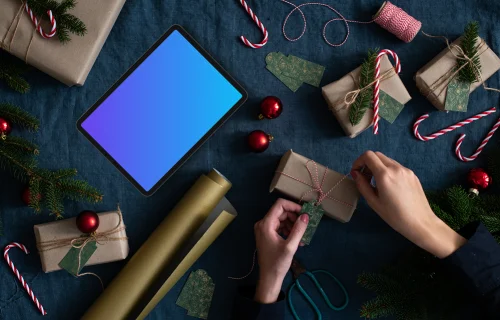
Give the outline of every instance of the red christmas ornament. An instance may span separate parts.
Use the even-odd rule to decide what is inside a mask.
[[[96,231],[99,226],[99,218],[97,214],[95,212],[91,211],[82,211],[77,217],[76,222],[78,229],[83,233],[84,233],[88,234],[93,232]]]
[[[274,96],[268,96],[262,100],[260,107],[261,109],[261,115],[260,113],[258,118],[262,120],[265,116],[265,118],[272,119],[276,118],[282,113],[283,109],[283,105],[280,99]]]
[[[22,195],[22,200],[25,205],[28,206],[30,205],[31,194],[28,186],[23,190]],[[41,194],[38,194],[37,196],[38,200],[41,200]]]
[[[11,132],[12,128],[10,122],[9,122],[3,118],[0,118],[0,135],[3,139],[4,138]]]
[[[479,195],[479,190],[483,190],[487,188],[491,183],[492,179],[489,175],[484,169],[480,168],[474,168],[468,173],[467,177],[467,181],[470,187],[469,192],[469,194],[476,196]]]
[[[251,132],[248,137],[248,144],[252,151],[258,153],[265,151],[268,147],[271,140],[272,142],[273,138],[271,135],[270,135],[261,130],[256,130],[252,132]]]

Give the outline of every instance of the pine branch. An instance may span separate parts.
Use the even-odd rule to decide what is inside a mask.
[[[359,124],[365,113],[367,109],[371,107],[372,102],[373,98],[373,92],[368,88],[359,93],[356,99],[349,109],[349,120],[353,126]],[[378,49],[373,50],[368,50],[368,57],[364,61],[361,67],[360,73],[359,88],[363,88],[370,84],[374,80],[375,62],[377,55]]]
[[[0,146],[3,146],[2,145],[6,148],[12,148],[16,149],[20,152],[22,152],[28,156],[39,155],[38,146],[22,138],[17,137],[13,136],[7,136],[5,140],[1,139],[0,140]]]
[[[475,21],[468,23],[465,29],[462,38],[460,45],[464,52],[466,56],[472,60],[472,64],[469,63],[459,71],[459,80],[464,82],[471,83],[471,84],[478,81],[478,75],[481,71],[481,66],[480,59],[478,53],[478,46],[477,42],[479,35],[479,23]],[[467,63],[467,60],[457,59],[458,66],[460,67]]]
[[[86,34],[87,30],[85,24],[78,18],[67,12],[74,8],[76,4],[75,0],[65,0],[60,3],[53,0],[27,0],[29,6],[37,16],[47,19],[47,11],[51,9],[57,24],[57,34],[58,38],[61,43],[66,43],[71,40],[70,33],[82,36]]]
[[[22,109],[16,106],[9,104],[5,104],[0,103],[0,117],[4,118],[14,124],[31,131],[37,131],[39,127],[39,121],[38,119]]]
[[[17,60],[15,63],[13,59],[8,59],[8,62],[0,61],[0,80],[2,80],[12,89],[22,94],[26,93],[30,90],[30,86],[28,82],[21,76],[24,68],[17,65],[18,64]]]

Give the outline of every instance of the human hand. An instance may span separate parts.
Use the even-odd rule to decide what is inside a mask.
[[[455,251],[467,241],[448,226],[434,214],[428,202],[419,180],[413,172],[392,159],[379,152],[368,151],[354,162],[351,173],[356,182],[358,189],[372,209],[378,213],[380,217],[394,229],[409,240],[425,250],[440,258],[446,257]],[[370,185],[370,179],[361,173],[362,168],[368,169],[372,173],[376,183],[376,189]]]
[[[299,204],[283,199],[278,199],[263,219],[257,222],[254,227],[260,272],[254,300],[266,304],[277,302],[283,281],[291,265],[292,259],[300,244],[301,239],[306,229],[310,217],[306,214],[299,215],[301,208]],[[281,237],[280,233],[287,237],[286,240]]]

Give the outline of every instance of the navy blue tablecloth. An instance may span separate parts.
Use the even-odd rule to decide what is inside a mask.
[[[353,161],[367,149],[379,150],[414,170],[426,189],[440,189],[455,183],[462,183],[469,168],[483,164],[482,159],[470,164],[459,163],[452,150],[459,133],[453,133],[424,144],[412,136],[411,125],[422,113],[433,112],[421,130],[428,133],[498,104],[498,94],[479,89],[472,94],[467,113],[440,113],[417,91],[413,77],[417,70],[445,48],[445,43],[419,35],[407,45],[377,25],[351,25],[351,38],[340,48],[331,48],[322,39],[321,30],[324,23],[335,16],[325,8],[311,7],[303,9],[308,19],[308,30],[300,41],[288,42],[281,33],[282,21],[292,7],[279,1],[252,0],[248,2],[269,30],[270,41],[263,49],[255,50],[244,47],[237,37],[243,34],[253,41],[261,40],[260,32],[236,0],[169,1],[151,0],[131,0],[126,3],[84,87],[69,88],[36,70],[31,70],[27,76],[33,88],[29,95],[16,94],[0,83],[0,102],[9,102],[21,106],[41,119],[41,130],[33,137],[41,149],[40,164],[48,168],[72,167],[105,194],[104,202],[96,205],[67,202],[66,217],[76,216],[83,209],[102,211],[114,209],[119,201],[123,210],[132,255],[136,251],[199,175],[215,167],[235,184],[227,196],[239,212],[239,216],[196,263],[194,269],[203,268],[213,277],[216,287],[209,319],[227,319],[238,284],[255,282],[256,274],[240,282],[226,278],[245,274],[250,266],[254,249],[253,224],[262,217],[278,195],[268,193],[269,184],[281,154],[291,149],[339,172],[348,173]],[[153,197],[145,198],[76,130],[75,121],[174,23],[184,26],[248,91],[250,99]],[[322,97],[320,89],[304,85],[294,94],[265,69],[265,56],[272,50],[294,55],[326,66],[322,86],[338,79],[359,65],[370,48],[388,48],[397,51],[402,61],[402,78],[412,97],[393,126],[382,120],[380,135],[374,136],[368,131],[354,139],[346,138]],[[298,255],[309,269],[321,268],[329,270],[343,282],[350,294],[351,302],[344,311],[335,312],[322,305],[324,319],[358,319],[360,305],[373,295],[356,285],[356,277],[362,271],[375,271],[406,249],[409,243],[388,227],[362,201],[351,222],[344,224],[324,218],[311,245],[299,250]],[[48,319],[78,319],[100,294],[100,284],[93,277],[75,278],[64,272],[43,274],[35,247],[33,225],[54,220],[47,213],[36,215],[22,204],[20,196],[23,185],[3,171],[0,175],[0,209],[4,220],[5,234],[0,240],[1,247],[11,241],[19,241],[31,248],[32,254],[25,256],[19,250],[11,253],[19,268],[48,311]],[[396,3],[421,21],[426,32],[455,38],[461,34],[466,23],[473,19],[480,21],[482,36],[496,52],[500,49],[499,19],[500,3],[493,1],[449,1],[445,2],[400,0]],[[35,319],[41,317],[4,263],[0,263],[0,319]],[[329,2],[350,19],[370,20],[381,4],[380,0]],[[148,319],[179,319],[190,318],[174,304],[184,282],[185,276],[151,313]],[[267,95],[277,95],[285,103],[284,113],[276,120],[256,121],[259,101]],[[497,117],[491,116],[462,129],[468,135],[463,147],[464,154],[471,154]],[[276,137],[265,154],[252,154],[246,149],[245,136],[254,129],[262,129]],[[97,273],[107,285],[126,262],[118,262],[86,268]],[[345,33],[343,25],[338,22],[329,26],[327,34],[332,42],[341,41]],[[289,33],[298,36],[302,27],[298,14],[290,20]],[[313,314],[305,302],[297,301],[303,318],[312,318]],[[499,77],[496,73],[487,84],[500,88]],[[189,117],[189,111],[179,106],[178,117]],[[142,123],[137,130],[147,130],[148,123]]]

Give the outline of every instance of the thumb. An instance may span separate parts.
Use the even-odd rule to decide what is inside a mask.
[[[298,248],[298,247],[305,232],[306,231],[309,220],[309,218],[308,214],[302,214],[295,222],[287,240],[291,247],[296,248],[294,249]]]
[[[351,174],[353,177],[356,183],[358,189],[361,194],[371,206],[376,203],[377,199],[377,195],[374,188],[370,183],[370,182],[367,177],[366,177],[358,171],[352,171]]]

